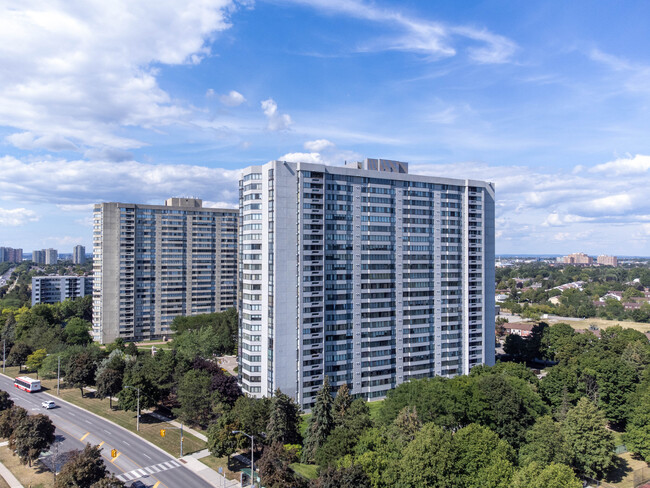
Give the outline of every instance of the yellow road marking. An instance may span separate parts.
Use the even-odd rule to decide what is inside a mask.
[[[114,456],[116,457],[111,459],[111,463],[114,463],[117,458],[123,453],[119,452],[118,452],[116,456]]]
[[[82,441],[91,433],[89,432],[88,432],[79,439]]]
[[[100,447],[106,442],[103,441],[99,443],[98,446],[99,447]]]
[[[159,481],[155,483],[153,487],[154,488],[158,488],[161,483],[160,481]]]

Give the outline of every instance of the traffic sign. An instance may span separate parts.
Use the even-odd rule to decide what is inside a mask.
[[[112,448],[111,453],[112,458],[115,458],[117,455],[117,450]]]
[[[160,436],[164,438],[166,434],[166,429],[160,429]]]

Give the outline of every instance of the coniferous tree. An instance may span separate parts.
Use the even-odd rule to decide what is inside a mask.
[[[324,444],[334,427],[334,422],[332,416],[332,407],[333,401],[328,377],[326,375],[322,387],[318,393],[315,405],[312,410],[312,415],[310,419],[305,439],[303,454],[303,460],[308,461],[313,460],[318,448]]]
[[[332,406],[332,415],[335,425],[338,426],[342,424],[347,411],[352,403],[354,398],[351,397],[349,388],[347,384],[343,384],[338,390]]]
[[[271,442],[279,442],[282,444],[301,444],[301,436],[299,431],[300,421],[300,407],[288,396],[284,394],[278,389],[272,401],[271,411],[266,431],[267,439]]]

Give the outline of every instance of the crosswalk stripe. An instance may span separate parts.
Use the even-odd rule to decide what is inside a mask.
[[[148,476],[148,475],[176,468],[182,465],[173,459],[172,461],[160,463],[159,464],[137,469],[132,470],[128,472],[123,473],[117,476],[119,480],[124,482],[131,481],[137,478],[144,477]]]

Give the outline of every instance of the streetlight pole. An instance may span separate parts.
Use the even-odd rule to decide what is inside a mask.
[[[236,430],[237,431],[232,431],[233,434],[242,434],[250,438],[251,442],[251,487],[254,487],[255,483],[254,466],[254,436],[246,434],[245,432]]]
[[[6,355],[6,339],[3,339],[3,374],[5,373]]]
[[[57,368],[57,396],[60,396],[60,355],[58,355]]]
[[[139,431],[139,427],[140,409],[140,388],[126,385],[124,388],[129,388],[137,390],[137,407],[136,426],[136,431]]]

